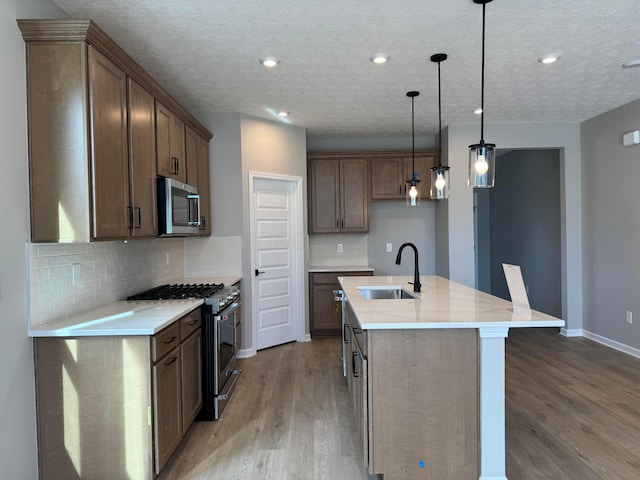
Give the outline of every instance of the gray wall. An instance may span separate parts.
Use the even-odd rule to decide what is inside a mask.
[[[211,146],[211,173],[213,236],[242,236],[242,292],[243,298],[242,349],[250,352],[254,343],[252,317],[253,273],[251,269],[250,207],[249,172],[255,172],[302,177],[303,216],[304,231],[300,233],[306,237],[307,217],[306,194],[306,132],[304,128],[235,113],[211,113],[199,115],[214,134]],[[304,299],[308,298],[308,288],[305,275]],[[302,252],[306,270],[307,252]],[[305,312],[305,324],[308,333],[308,317]]]
[[[561,233],[562,318],[567,321],[566,330],[579,332],[582,327],[582,202],[580,126],[576,124],[510,124],[506,125],[485,125],[485,141],[497,143],[497,148],[512,149],[547,148],[558,149],[560,153]],[[436,212],[438,223],[436,244],[448,244],[448,251],[445,255],[439,248],[436,252],[436,263],[449,262],[449,279],[471,286],[475,285],[473,210],[473,192],[467,185],[468,157],[468,146],[479,141],[479,126],[449,126],[443,138],[443,152],[446,145],[447,157],[443,162],[451,166],[451,199],[436,205],[436,209],[445,208],[448,225],[446,230],[441,228],[440,213]]]
[[[67,16],[47,0],[3,0],[0,4],[0,99],[0,143],[5,151],[0,157],[0,201],[4,235],[0,238],[0,323],[2,330],[0,349],[0,416],[2,423],[0,430],[0,465],[2,478],[13,479],[36,479],[37,473],[34,384],[32,341],[27,336],[27,291],[25,242],[29,240],[28,164],[27,149],[26,104],[25,46],[16,23],[16,18],[63,18]]]
[[[640,348],[640,256],[637,249],[640,244],[640,222],[639,218],[640,190],[638,183],[640,176],[640,145],[628,147],[622,146],[622,134],[640,128],[640,99],[619,108],[584,122],[581,126],[582,147],[584,167],[584,230],[585,234],[584,263],[585,284],[584,288],[585,308],[584,329],[635,348]],[[634,322],[631,326],[625,323],[625,313],[628,309],[634,313]]]
[[[520,265],[525,284],[528,289],[531,308],[559,317],[562,315],[561,294],[561,274],[560,185],[559,155],[557,150],[513,150],[496,158],[496,186],[488,190],[490,201],[490,260],[491,294],[510,300],[502,263]]]
[[[404,201],[384,201],[382,202],[371,202],[370,230],[368,236],[368,256],[369,266],[374,267],[376,275],[413,275],[414,261],[413,249],[408,248],[403,251],[401,265],[395,265],[395,258],[401,244],[405,242],[411,242],[415,244],[419,253],[419,269],[421,275],[435,275],[435,245],[434,241],[435,209],[434,202],[424,201],[417,207],[408,207]],[[386,252],[386,243],[392,243],[393,249],[391,253]]]
[[[242,218],[237,207],[242,204],[242,191],[239,187],[242,182],[241,118],[241,114],[233,113],[225,114],[202,114],[201,117],[204,124],[213,132],[214,136],[210,144],[210,166],[212,215],[212,236],[242,236]]]

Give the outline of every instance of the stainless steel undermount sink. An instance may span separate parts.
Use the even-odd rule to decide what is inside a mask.
[[[415,299],[418,297],[402,287],[358,287],[358,290],[363,298],[368,300],[383,299],[394,299],[398,300],[407,299]]]

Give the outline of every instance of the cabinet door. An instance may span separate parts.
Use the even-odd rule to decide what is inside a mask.
[[[211,204],[210,187],[209,152],[209,142],[203,138],[198,136],[197,141],[197,150],[198,180],[197,184],[200,197],[200,211],[201,215],[198,235],[210,236],[212,232]]]
[[[155,103],[154,97],[135,81],[128,77],[129,143],[130,194],[133,218],[133,224],[132,235],[138,237],[154,237],[158,235],[156,193]]]
[[[127,131],[126,92],[126,76],[124,72],[94,48],[89,45],[89,89],[91,124],[91,158],[93,237],[98,239],[107,238],[128,238],[131,218],[129,208],[129,177]]]
[[[182,434],[186,433],[202,406],[202,340],[201,329],[198,329],[181,344],[180,348],[182,391]]]
[[[340,335],[341,323],[341,309],[340,304],[335,301],[334,290],[339,289],[340,284],[312,284],[311,288],[312,292],[312,321],[310,327],[310,333],[312,336],[333,335],[335,336]]]
[[[364,458],[363,456],[364,465],[368,467],[369,465],[368,439],[369,435],[368,408],[368,381],[367,362],[366,358],[360,350],[356,348],[356,354],[354,358],[355,364],[355,386],[354,391],[355,407],[357,427],[361,439]]]
[[[340,230],[343,232],[368,232],[369,222],[369,189],[368,160],[364,158],[359,159],[343,159],[340,161],[341,213]]]
[[[333,159],[314,159],[309,162],[309,174],[310,210],[310,233],[336,233],[340,231],[340,164],[339,160]]]
[[[185,125],[185,154],[186,176],[186,183],[193,186],[198,186],[198,178],[199,174],[198,170],[197,143],[198,135],[189,127]]]
[[[436,156],[415,156],[415,172],[417,173],[417,177],[421,182],[421,200],[430,200],[430,176],[431,172],[430,169],[437,164],[437,160]],[[404,159],[404,176],[405,180],[411,179],[413,172],[413,168],[412,166],[413,162],[411,157],[405,158]],[[403,190],[402,199],[407,194],[403,188]],[[406,182],[403,187],[406,188]]]
[[[180,351],[177,347],[156,364],[153,368],[154,400],[154,440],[155,466],[156,472],[158,474],[182,439],[182,421],[180,405],[181,401],[181,383],[180,379],[181,371]]]
[[[169,177],[173,178],[176,174],[176,163],[171,153],[170,136],[172,117],[171,111],[161,103],[156,101],[156,154],[157,174],[164,177]]]
[[[174,115],[171,116],[170,131],[170,141],[172,156],[176,160],[177,170],[175,176],[176,180],[178,180],[187,183],[187,171],[185,149],[185,126],[184,122]]]
[[[178,118],[165,106],[161,103],[156,101],[156,137],[157,159],[157,169],[158,175],[175,179],[186,183],[185,140],[185,127],[184,122]]]
[[[410,177],[404,178],[403,167],[403,159],[400,157],[396,158],[375,158],[371,160],[371,200],[399,199],[404,197],[404,182]]]

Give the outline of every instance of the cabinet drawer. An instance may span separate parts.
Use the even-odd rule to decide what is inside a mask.
[[[335,272],[317,273],[311,272],[311,282],[314,284],[338,284],[337,277],[340,276],[369,276],[373,275],[373,271],[348,271],[344,272],[340,271],[333,271]]]
[[[153,364],[163,357],[180,343],[180,322],[175,322],[167,327],[151,338],[151,360]]]
[[[334,271],[329,273],[311,273],[311,282],[314,284],[333,284],[337,283],[337,275]]]
[[[201,325],[201,310],[202,309],[198,308],[183,317],[179,320],[180,328],[180,340],[183,341],[193,332],[198,329]]]

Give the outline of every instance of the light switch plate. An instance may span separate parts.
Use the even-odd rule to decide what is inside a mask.
[[[339,243],[338,245],[337,243],[337,252],[339,253],[343,253],[343,244]]]
[[[392,243],[387,243],[386,246],[386,252],[392,252],[393,250]]]

